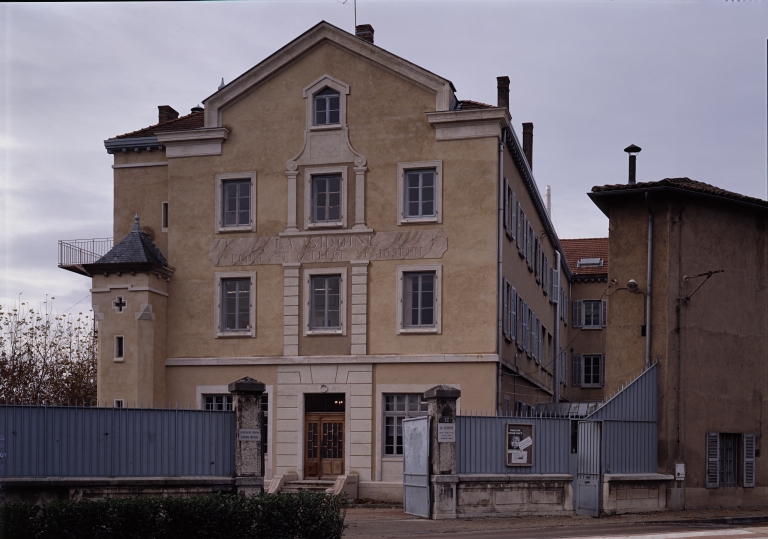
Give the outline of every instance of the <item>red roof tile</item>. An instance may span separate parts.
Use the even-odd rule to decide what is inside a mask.
[[[599,275],[608,273],[608,258],[609,238],[580,238],[578,239],[560,239],[561,244],[567,261],[572,271],[575,276],[584,275]],[[603,260],[603,266],[582,267],[578,267],[578,261],[587,258],[598,258]]]
[[[110,140],[129,138],[150,137],[160,132],[179,131],[199,129],[204,127],[204,112],[192,112],[190,114],[168,121],[141,129],[139,130],[114,137]]]
[[[768,202],[764,200],[747,196],[733,192],[708,184],[696,181],[685,177],[681,178],[667,178],[660,181],[652,182],[646,182],[631,184],[616,184],[612,185],[596,186],[592,188],[592,193],[602,193],[618,191],[639,190],[650,188],[667,187],[680,189],[698,193],[717,196],[725,198],[764,206],[768,208]]]
[[[491,108],[496,108],[491,105],[475,101],[469,100],[461,100],[457,102],[456,110],[482,109]]]

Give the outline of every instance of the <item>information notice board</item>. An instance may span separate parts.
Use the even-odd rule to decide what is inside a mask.
[[[507,423],[506,428],[506,462],[507,466],[533,466],[534,440],[534,428],[533,424],[525,424]]]

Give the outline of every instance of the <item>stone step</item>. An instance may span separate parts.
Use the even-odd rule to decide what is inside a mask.
[[[335,484],[335,480],[299,480],[295,481],[285,482],[281,490],[283,492],[289,492],[293,493],[302,491],[315,492],[320,492],[325,493],[327,489],[332,489]]]

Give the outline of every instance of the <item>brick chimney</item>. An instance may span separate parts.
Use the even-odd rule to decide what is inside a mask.
[[[374,30],[372,26],[368,24],[364,24],[360,25],[356,26],[355,36],[359,38],[372,44],[374,43]]]
[[[508,76],[501,76],[497,78],[497,88],[498,92],[497,107],[501,108],[505,108],[509,111],[509,92],[510,80]]]
[[[179,113],[174,109],[170,106],[166,105],[158,106],[158,123],[163,123],[172,120],[179,118]]]
[[[525,155],[531,170],[533,169],[532,159],[533,145],[533,130],[534,126],[533,123],[528,122],[522,124],[523,130],[523,152]]]

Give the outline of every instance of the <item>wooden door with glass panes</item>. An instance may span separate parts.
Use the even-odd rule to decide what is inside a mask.
[[[306,414],[305,419],[305,451],[304,474],[305,478],[322,479],[331,478],[344,474],[344,413],[325,413],[321,414]]]

